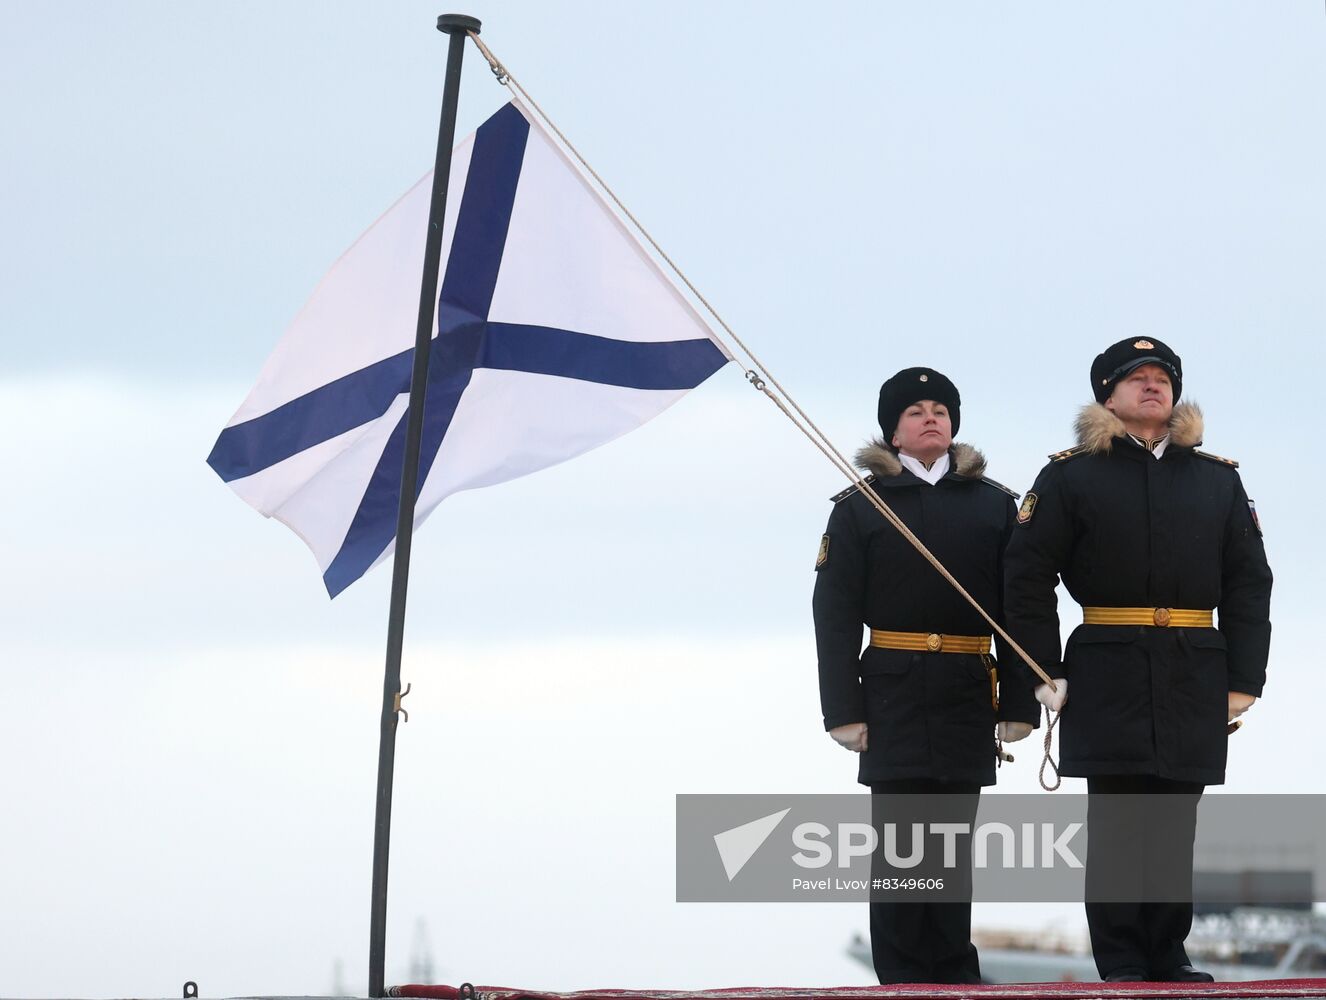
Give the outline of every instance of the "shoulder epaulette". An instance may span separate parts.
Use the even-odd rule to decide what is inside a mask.
[[[1058,462],[1064,461],[1085,453],[1087,450],[1084,446],[1080,445],[1065,450],[1053,453],[1048,456],[1051,461]]]
[[[981,481],[1004,492],[1014,499],[1018,499],[1020,494],[1003,484],[988,477],[982,477]]]
[[[854,484],[834,495],[829,499],[835,504],[859,490],[859,484]],[[864,477],[863,481],[868,484],[872,484],[876,478],[872,473]]]
[[[1237,469],[1240,464],[1235,460],[1199,450],[1194,448],[1192,453],[1196,456]]]

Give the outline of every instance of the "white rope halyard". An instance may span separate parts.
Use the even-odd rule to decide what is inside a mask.
[[[1055,689],[1054,681],[984,608],[969,593],[888,505],[803,410],[729,325],[528,92],[493,53],[477,33],[470,31],[469,36],[485,59],[499,84],[514,89],[537,114],[679,279],[711,315],[749,361],[745,377],[756,390],[762,392],[830,461],[941,575],[1018,655],[1041,680]],[[1045,756],[1041,766],[1041,784],[1049,791],[1059,786],[1057,767],[1050,758],[1050,739],[1057,716],[1045,728]],[[1054,768],[1056,778],[1054,787],[1046,785],[1043,773],[1047,764]]]

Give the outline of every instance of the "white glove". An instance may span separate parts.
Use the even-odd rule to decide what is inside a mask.
[[[1227,722],[1231,723],[1237,718],[1243,714],[1257,701],[1256,697],[1244,693],[1231,691],[1228,695],[1228,717]]]
[[[1048,684],[1042,684],[1036,687],[1035,692],[1036,700],[1054,712],[1058,712],[1062,710],[1067,701],[1068,695],[1066,678],[1053,678],[1057,691],[1052,691]]]
[[[868,732],[866,723],[851,723],[830,729],[830,735],[838,744],[851,751],[860,753],[866,751],[868,743]]]
[[[1016,742],[1027,737],[1032,732],[1034,727],[1029,723],[1013,721],[1000,721],[997,726],[998,736],[1001,742],[1008,743]]]

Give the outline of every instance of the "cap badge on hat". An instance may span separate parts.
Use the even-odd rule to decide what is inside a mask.
[[[928,382],[928,375],[922,373],[919,377],[919,381],[924,382]]]
[[[1141,350],[1153,350],[1155,345],[1151,342],[1145,339],[1141,339],[1133,343],[1133,348]]]

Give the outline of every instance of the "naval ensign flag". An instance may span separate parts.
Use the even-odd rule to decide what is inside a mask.
[[[497,112],[454,151],[446,215],[442,250],[445,263],[430,358],[415,526],[451,493],[507,481],[577,456],[648,421],[731,359],[699,315],[533,117],[514,101]],[[415,288],[422,265],[432,174],[404,194],[332,267],[262,369],[256,385],[219,437],[207,462],[243,500],[294,530],[313,551],[333,597],[392,552],[395,538],[417,303]]]

